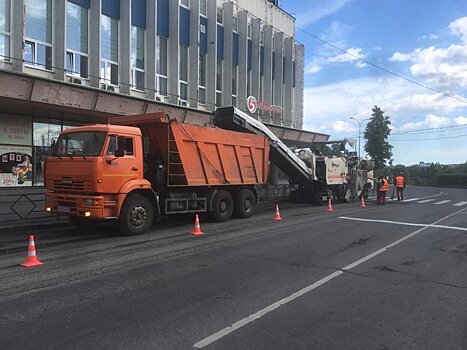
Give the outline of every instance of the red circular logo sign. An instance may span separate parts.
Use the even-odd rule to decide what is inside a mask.
[[[251,113],[255,113],[257,109],[257,101],[255,97],[251,96],[250,95],[247,99],[247,107],[250,112]]]

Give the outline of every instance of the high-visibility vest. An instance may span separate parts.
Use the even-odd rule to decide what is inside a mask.
[[[402,188],[403,186],[404,188],[404,177],[401,175],[400,175],[396,177],[396,187]]]
[[[387,191],[389,187],[388,180],[386,179],[382,179],[382,182],[379,190],[382,191],[386,192]]]

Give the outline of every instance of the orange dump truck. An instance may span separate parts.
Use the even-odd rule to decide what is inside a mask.
[[[64,130],[53,147],[53,154],[47,159],[45,167],[45,210],[55,215],[67,215],[73,224],[82,227],[96,224],[103,220],[117,220],[122,233],[131,235],[145,232],[156,221],[169,214],[208,212],[216,222],[228,220],[233,214],[237,217],[246,218],[254,214],[257,197],[256,186],[266,183],[269,170],[269,143],[265,137],[246,133],[182,124],[162,113],[155,113],[135,116],[110,118],[107,125],[90,125]]]

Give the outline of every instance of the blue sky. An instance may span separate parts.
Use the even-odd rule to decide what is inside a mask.
[[[393,129],[389,141],[393,148],[394,164],[417,164],[421,161],[446,164],[467,162],[467,0],[311,0],[304,1],[290,0],[281,0],[281,7],[296,18],[296,40],[305,45],[304,129],[330,134],[332,139],[358,138],[358,123],[348,117],[363,120],[370,117],[373,106],[378,105],[391,120]],[[373,64],[417,82],[426,87],[405,80],[371,65]],[[313,37],[317,37],[349,53],[345,53]],[[362,131],[366,122],[362,122]]]

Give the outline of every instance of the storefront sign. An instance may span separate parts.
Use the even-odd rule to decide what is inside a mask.
[[[255,97],[250,95],[247,99],[247,107],[250,112],[250,113],[254,113],[258,110],[262,110],[267,111],[273,113],[277,113],[282,114],[282,108],[280,107],[274,106],[265,101],[257,101]]]
[[[30,145],[32,141],[32,122],[31,118],[19,116],[1,115],[0,118],[0,144]]]

